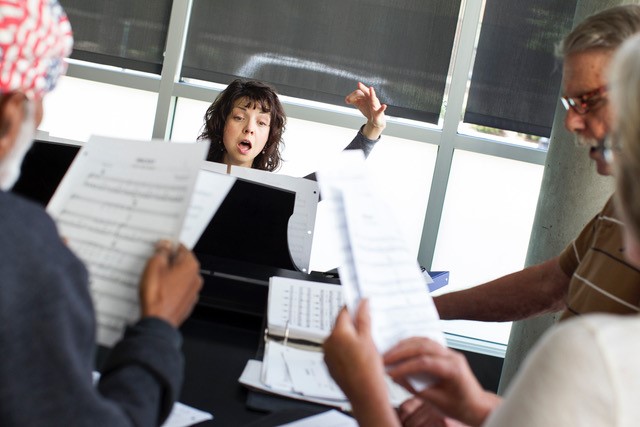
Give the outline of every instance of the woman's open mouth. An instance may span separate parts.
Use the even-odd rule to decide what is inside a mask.
[[[247,140],[242,140],[238,145],[239,149],[241,153],[245,154],[251,150],[252,146],[251,142]]]

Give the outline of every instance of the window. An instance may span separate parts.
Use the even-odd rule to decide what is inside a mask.
[[[172,3],[172,0],[154,0],[152,8],[147,1],[135,0],[61,0],[60,2],[68,16],[74,33],[74,50],[71,58],[159,74],[162,68],[164,50]]]
[[[157,102],[157,94],[151,92],[63,76],[60,80],[56,89],[44,98],[44,117],[39,129],[54,137],[78,141],[87,141],[92,134],[107,136],[145,140],[151,138],[154,118],[154,113]]]
[[[450,270],[450,283],[438,293],[464,289],[521,269],[524,265],[530,232],[532,227],[543,170],[541,166],[459,150],[455,150],[433,262],[433,270]],[[464,331],[473,330],[475,338],[506,344],[509,336],[510,324],[488,324],[481,322],[446,321],[444,325],[445,331],[459,335],[465,335]]]
[[[328,0],[324,2],[225,0],[157,0],[152,8],[141,0],[102,2],[94,0],[61,0],[69,15],[76,38],[74,57],[88,62],[72,68],[70,75],[49,98],[43,129],[66,138],[85,140],[91,132],[142,139],[170,128],[172,140],[194,140],[199,133],[203,116],[218,86],[239,77],[263,80],[273,84],[283,96],[290,124],[285,135],[285,163],[280,173],[303,175],[320,167],[347,144],[361,123],[343,107],[343,96],[352,91],[358,79],[375,86],[383,102],[389,103],[389,127],[368,160],[384,193],[405,224],[411,248],[433,269],[451,270],[451,287],[473,285],[523,266],[539,186],[547,139],[559,92],[560,65],[553,56],[553,45],[570,29],[576,1],[535,0],[510,2],[495,0]],[[486,333],[469,324],[451,324],[450,332],[505,343],[508,325]],[[320,232],[314,240],[313,269],[334,268],[329,255],[322,255],[325,239]],[[185,51],[175,52],[166,39],[170,32],[184,35]],[[534,136],[517,145],[499,143],[522,139],[518,132]],[[179,70],[179,77],[159,73],[162,67]],[[508,210],[510,222],[491,223]],[[505,235],[486,234],[493,226],[505,231]],[[93,63],[118,67],[98,70]],[[151,73],[132,76],[129,70]],[[501,132],[500,137],[482,131]],[[496,241],[497,249],[485,246]]]

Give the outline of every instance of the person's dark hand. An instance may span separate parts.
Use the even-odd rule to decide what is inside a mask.
[[[156,252],[148,261],[141,280],[140,295],[141,312],[143,317],[159,317],[178,327],[188,317],[197,301],[199,292],[202,286],[203,281],[199,271],[199,263],[193,253],[181,244],[174,252],[169,241],[161,241],[156,246]]]

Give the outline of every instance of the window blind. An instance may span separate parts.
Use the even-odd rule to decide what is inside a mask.
[[[439,117],[458,19],[460,0],[327,0],[320,2],[305,0],[217,0],[194,0],[182,72],[183,77],[225,83],[238,77],[265,81],[275,86],[281,94],[344,106],[344,96],[354,90],[358,81],[375,87],[381,100],[389,105],[388,114],[437,124]]]
[[[577,0],[486,0],[485,11],[472,74],[464,121],[469,123],[546,137],[550,136],[561,83],[562,64],[554,55],[555,46],[571,29]]]
[[[144,0],[61,0],[60,2],[68,16],[74,33],[74,48],[71,57],[75,59],[158,74],[161,72],[172,0],[155,0],[151,3]]]

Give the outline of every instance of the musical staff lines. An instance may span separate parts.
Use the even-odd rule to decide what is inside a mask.
[[[162,238],[176,241],[182,228],[201,161],[206,151],[206,144],[172,144],[164,142],[155,143],[95,138],[85,143],[51,201],[48,207],[68,245],[87,265],[90,275],[90,289],[98,321],[98,343],[111,346],[120,338],[126,325],[139,318],[139,281],[147,260],[153,252],[155,243]]]

